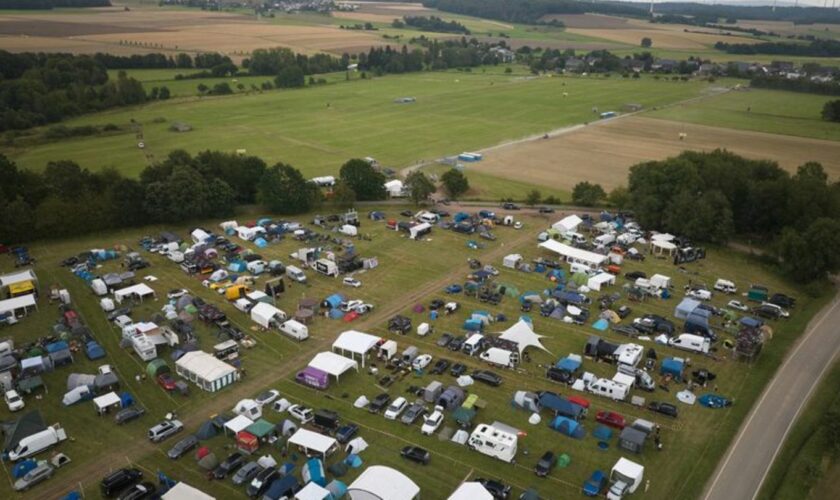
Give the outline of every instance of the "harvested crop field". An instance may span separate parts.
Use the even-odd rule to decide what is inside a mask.
[[[708,151],[721,148],[755,159],[770,159],[778,162],[782,167],[793,171],[800,165],[808,161],[821,162],[832,179],[840,179],[840,142],[829,141],[697,125],[633,116],[599,123],[575,129],[548,139],[539,139],[496,149],[486,155],[484,160],[472,167],[485,173],[538,185],[550,183],[559,189],[569,189],[582,180],[598,183],[607,189],[626,183],[626,175],[630,166],[643,161],[658,160],[677,155],[684,150]],[[685,140],[678,140],[679,132],[687,133]]]
[[[651,38],[654,48],[671,49],[701,49],[710,47],[719,41],[725,41],[729,43],[754,43],[758,41],[750,38],[719,35],[708,32],[700,33],[671,29],[662,29],[649,27],[631,28],[625,29],[587,29],[571,28],[566,31],[570,33],[600,38],[619,43],[638,46],[643,37]]]
[[[593,29],[627,29],[629,19],[620,17],[595,14],[553,14],[544,16],[540,20],[548,22],[552,20],[557,20],[562,22],[568,28]]]

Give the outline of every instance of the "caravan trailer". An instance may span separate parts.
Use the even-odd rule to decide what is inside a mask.
[[[467,443],[470,448],[486,455],[497,458],[508,463],[514,463],[517,451],[518,438],[516,434],[495,427],[487,424],[479,424],[470,436]]]
[[[281,332],[294,339],[300,341],[304,340],[308,338],[308,327],[302,323],[295,320],[289,320],[281,324],[279,329]]]

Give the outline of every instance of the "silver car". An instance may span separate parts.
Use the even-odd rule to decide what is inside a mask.
[[[194,435],[189,435],[177,442],[167,453],[167,455],[169,458],[174,460],[179,458],[189,451],[194,448],[198,445],[198,438]]]
[[[251,481],[263,468],[256,462],[249,462],[243,466],[236,472],[232,478],[233,484],[238,485],[244,484]]]
[[[24,491],[51,477],[55,469],[46,461],[40,461],[37,466],[15,482],[14,487],[15,491]]]

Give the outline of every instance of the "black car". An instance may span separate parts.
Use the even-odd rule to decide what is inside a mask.
[[[245,458],[243,454],[239,452],[235,452],[230,455],[214,469],[213,473],[214,479],[224,479],[229,474],[244,464]]]
[[[554,208],[542,206],[542,207],[539,208],[539,213],[542,214],[546,214],[553,213],[555,212]]]
[[[400,215],[406,217],[413,217],[414,213],[410,210],[405,210],[401,212],[400,211]]]
[[[504,209],[509,210],[519,210],[520,208],[519,206],[515,204],[510,202],[507,202],[502,205],[503,210]]]
[[[546,377],[550,380],[562,383],[568,384],[574,381],[575,377],[567,370],[555,367],[550,367],[546,372]]]
[[[415,462],[419,463],[423,465],[428,465],[431,457],[429,451],[417,446],[407,446],[402,449],[400,453],[402,457]]]
[[[369,404],[368,408],[371,413],[378,413],[389,404],[391,400],[391,396],[386,393],[381,393],[374,398]]]
[[[767,319],[771,319],[775,320],[781,318],[781,313],[779,309],[775,307],[766,305],[761,305],[753,308],[752,312],[757,316]]]
[[[502,377],[495,373],[487,370],[477,370],[473,372],[472,377],[474,380],[479,381],[492,386],[497,387],[502,384]]]
[[[339,428],[336,432],[336,440],[340,443],[344,444],[350,441],[355,435],[358,431],[358,426],[355,424],[348,424]]]
[[[554,453],[550,451],[546,451],[542,456],[534,468],[535,474],[539,477],[545,477],[550,474],[556,463],[556,457]]]
[[[638,279],[642,278],[646,278],[646,273],[645,273],[641,271],[635,271],[631,272],[625,273],[625,278],[632,281],[636,281]]]
[[[619,318],[623,319],[630,315],[632,311],[632,310],[629,306],[625,305],[619,307],[616,311],[616,313],[619,317]]]
[[[788,309],[794,307],[796,302],[795,298],[780,293],[776,293],[766,302]]]
[[[648,404],[648,409],[655,412],[668,416],[675,418],[678,416],[678,409],[673,404],[656,402],[655,401]]]
[[[447,347],[453,339],[455,337],[451,334],[449,333],[445,333],[436,341],[436,345],[440,347]]]
[[[611,330],[619,334],[627,336],[633,338],[639,336],[640,332],[635,328],[631,326],[627,325],[616,325],[611,328]]]
[[[467,371],[467,367],[464,365],[460,363],[456,363],[451,367],[450,371],[450,375],[454,377],[458,377],[462,375]]]
[[[432,310],[437,310],[443,307],[445,303],[442,300],[438,299],[434,299],[430,302],[429,309]]]
[[[144,408],[137,406],[130,406],[130,407],[123,409],[116,413],[115,418],[115,422],[118,424],[123,424],[136,419],[145,414]]]
[[[144,483],[134,485],[121,494],[118,498],[120,500],[138,500],[155,497],[157,493],[157,489],[153,483],[149,482],[142,482]]]
[[[390,332],[404,334],[402,335],[409,333],[411,330],[411,320],[405,316],[397,315],[389,320],[388,329]]]
[[[459,336],[454,338],[449,342],[448,347],[451,351],[460,351],[463,345],[467,338],[463,336]]]
[[[499,481],[482,478],[476,478],[476,482],[480,484],[492,495],[495,500],[505,500],[509,498],[511,490],[511,486],[505,484]]]
[[[101,492],[104,497],[113,497],[141,480],[143,476],[142,472],[137,469],[128,469],[124,468],[116,471],[108,475],[101,480],[100,487]]]
[[[441,374],[445,372],[450,365],[449,361],[445,359],[439,359],[435,364],[431,371],[432,374]]]
[[[265,492],[274,480],[280,477],[280,474],[276,467],[269,467],[259,472],[249,484],[246,490],[247,495],[252,498],[260,496]]]

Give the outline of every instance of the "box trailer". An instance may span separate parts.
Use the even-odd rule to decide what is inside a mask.
[[[625,458],[621,457],[612,469],[610,476],[610,488],[607,494],[608,500],[620,500],[625,496],[634,493],[642,483],[644,475],[644,466],[631,461]]]

